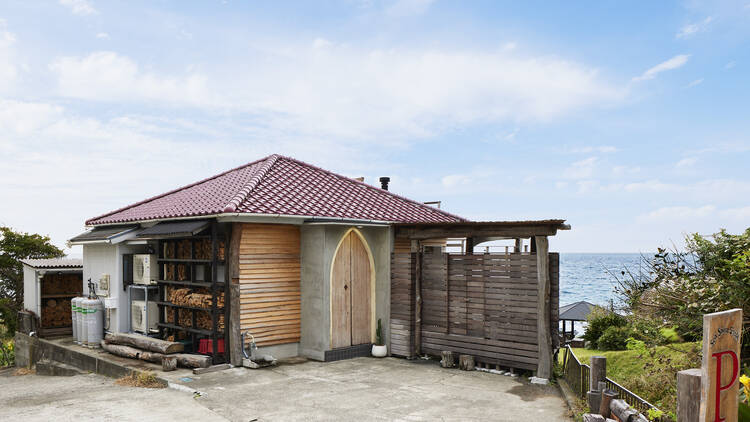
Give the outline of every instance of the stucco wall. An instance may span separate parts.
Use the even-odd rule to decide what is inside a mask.
[[[26,265],[23,265],[24,277],[24,308],[34,312],[38,316],[40,316],[39,301],[39,293],[36,278],[36,270]]]
[[[332,225],[303,225],[301,229],[301,331],[300,354],[312,359],[323,360],[325,351],[330,349],[330,277],[332,262],[339,242],[349,229],[356,226]],[[357,229],[362,233],[373,256],[375,276],[376,321],[381,318],[384,339],[389,339],[390,291],[390,272],[391,228],[385,227],[364,227]]]

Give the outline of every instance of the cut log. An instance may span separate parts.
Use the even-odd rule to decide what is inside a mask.
[[[165,373],[166,372],[172,371],[176,369],[178,361],[177,362],[177,357],[173,355],[162,356],[162,369]]]
[[[460,355],[459,358],[459,369],[470,371],[475,369],[475,365],[474,358],[472,355]]]
[[[188,354],[177,354],[165,355],[160,353],[145,351],[128,346],[107,343],[105,340],[101,340],[101,345],[104,350],[115,355],[129,358],[136,359],[157,363],[161,363],[165,356],[175,357],[179,366],[190,368],[205,368],[211,365],[211,356]]]
[[[191,354],[176,354],[179,366],[190,368],[208,368],[211,364],[211,358],[210,356]]]
[[[610,405],[611,401],[617,397],[618,393],[610,390],[603,390],[600,403],[599,414],[608,419],[611,415]]]
[[[193,369],[193,374],[198,375],[222,370],[231,369],[233,365],[229,364],[218,364],[220,365],[215,365],[207,367]]]
[[[121,333],[108,333],[105,338],[108,343],[131,346],[144,350],[166,354],[179,353],[184,351],[184,344],[177,342],[172,342],[135,334]]]
[[[611,414],[617,418],[622,421],[631,421],[631,417],[639,414],[636,410],[631,407],[628,403],[621,399],[615,399],[610,402],[610,406]]]
[[[596,414],[584,414],[582,420],[584,422],[605,422],[605,418],[603,416]]]
[[[455,367],[455,359],[452,351],[442,351],[441,354],[442,358],[440,363],[443,368],[451,368]]]

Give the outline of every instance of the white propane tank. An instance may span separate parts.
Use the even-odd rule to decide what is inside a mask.
[[[78,312],[78,344],[86,347],[87,337],[87,326],[86,322],[87,318],[87,310],[86,303],[88,300],[88,298],[84,297],[79,301]]]
[[[74,299],[75,305],[75,322],[76,332],[75,343],[81,345],[82,327],[83,318],[82,311],[82,301],[86,298],[82,297],[78,297]]]
[[[77,340],[77,313],[76,311],[77,303],[76,303],[79,298],[80,297],[75,297],[71,299],[71,309],[72,333],[73,341],[76,342]]]
[[[104,328],[103,324],[104,316],[103,318],[104,309],[102,301],[96,298],[89,298],[84,301],[84,306],[86,310],[85,329],[86,336],[84,339],[86,346],[92,348],[100,347],[100,342],[103,338],[103,334]]]

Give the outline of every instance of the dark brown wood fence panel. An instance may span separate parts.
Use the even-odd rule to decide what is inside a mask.
[[[550,288],[550,299],[551,309],[550,316],[551,320],[550,323],[552,338],[552,343],[553,349],[560,348],[560,339],[558,334],[559,328],[559,253],[549,253]]]
[[[392,254],[391,271],[391,315],[390,346],[392,355],[411,357],[414,349],[414,254],[406,252],[409,248],[401,245],[401,248],[395,248],[396,253]]]

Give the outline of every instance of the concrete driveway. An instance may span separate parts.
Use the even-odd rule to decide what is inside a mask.
[[[116,416],[120,420],[142,420],[146,417],[156,420],[179,420],[286,421],[290,420],[423,421],[443,420],[508,421],[569,421],[567,409],[556,387],[531,385],[522,380],[493,374],[440,368],[435,361],[410,361],[392,358],[379,359],[359,358],[331,363],[307,362],[257,370],[239,368],[192,377],[188,380],[174,378],[169,380],[184,388],[201,392],[202,396],[195,398],[191,394],[170,389],[148,390],[115,386],[111,380],[97,376],[79,376],[71,378],[46,378],[35,376],[11,377],[12,388],[0,388],[0,402],[7,403],[19,400],[25,393],[32,393],[47,380],[66,387],[55,387],[52,398],[46,398],[42,391],[34,393],[44,405],[34,404],[34,400],[26,400],[0,410],[0,420],[12,416],[36,417],[36,413],[76,416],[76,420],[90,416],[97,415],[92,406],[108,409],[108,416]],[[132,412],[132,418],[117,409],[128,409]],[[9,377],[0,378],[0,384],[5,384]]]

